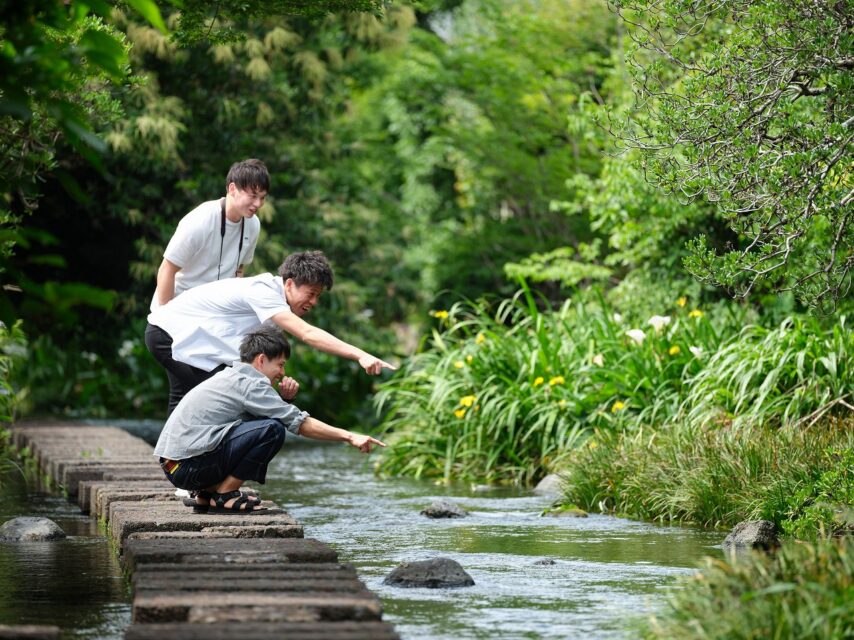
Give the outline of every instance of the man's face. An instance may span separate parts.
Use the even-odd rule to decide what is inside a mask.
[[[263,206],[267,195],[266,191],[252,187],[245,189],[241,189],[234,183],[230,183],[228,187],[229,194],[232,198],[233,208],[241,217],[250,218],[256,214],[258,210]]]
[[[323,286],[306,284],[302,285],[296,285],[293,280],[289,278],[285,283],[285,297],[289,307],[294,314],[301,317],[310,311],[317,303],[319,298],[323,291]]]
[[[285,357],[282,355],[272,359],[268,358],[263,354],[260,354],[257,359],[255,368],[267,377],[273,385],[284,376]]]

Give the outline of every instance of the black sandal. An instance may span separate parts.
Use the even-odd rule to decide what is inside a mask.
[[[210,501],[212,494],[206,491],[197,491],[195,492],[191,492],[191,497],[187,497],[183,498],[184,504],[193,508],[194,513],[198,513],[202,514],[208,512],[210,508]],[[206,501],[205,503],[198,503],[195,499],[199,497]]]
[[[261,513],[265,513],[269,510],[265,506],[257,509],[254,507],[261,504],[259,499],[251,499],[245,494],[238,490],[225,493],[211,493],[210,498],[214,500],[215,505],[208,508],[207,513],[232,514],[244,514],[244,515]],[[226,507],[225,503],[233,499],[235,500],[230,507]]]
[[[208,492],[200,491],[191,491],[189,497],[182,497],[182,502],[184,506],[190,507],[199,512],[206,512],[209,507],[209,501],[212,495]],[[252,489],[241,490],[241,494],[251,500],[254,498],[260,500],[260,499],[256,490]],[[201,504],[196,501],[197,495],[208,501],[208,504]]]

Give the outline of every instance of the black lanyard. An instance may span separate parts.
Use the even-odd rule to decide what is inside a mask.
[[[223,198],[221,208],[221,241],[219,257],[217,281],[220,279],[221,265],[224,240],[226,225],[226,221],[225,198]],[[237,260],[237,264],[235,270],[235,276],[240,266],[241,255],[244,237],[245,218],[241,216],[241,224]]]

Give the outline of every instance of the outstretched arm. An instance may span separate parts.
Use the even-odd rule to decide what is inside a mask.
[[[384,443],[372,437],[362,434],[355,433],[329,425],[321,421],[311,417],[307,417],[303,422],[298,431],[299,435],[313,439],[335,441],[343,441],[357,448],[364,453],[369,453],[374,445],[385,447]]]
[[[346,342],[337,338],[331,334],[306,322],[292,312],[280,312],[271,318],[274,323],[288,333],[309,345],[321,351],[352,360],[357,361],[369,375],[378,375],[383,368],[395,370],[394,366]]]

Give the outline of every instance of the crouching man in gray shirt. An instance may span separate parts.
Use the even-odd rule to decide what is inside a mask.
[[[240,361],[196,386],[182,399],[164,426],[154,451],[167,477],[175,487],[196,492],[196,512],[255,513],[266,511],[257,498],[239,491],[245,480],[264,484],[268,464],[283,445],[286,431],[314,439],[346,442],[366,453],[375,445],[386,446],[379,440],[332,426],[313,418],[290,403],[298,391],[297,381],[284,376],[284,364],[290,353],[290,346],[280,329],[266,326],[245,336],[240,346]],[[277,391],[276,382],[282,380]]]

